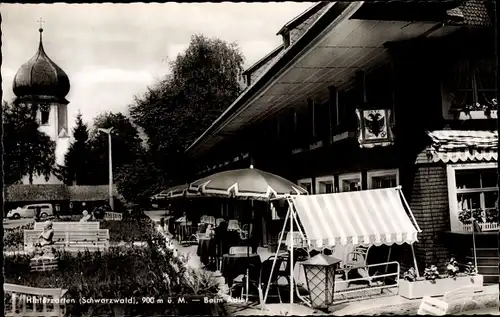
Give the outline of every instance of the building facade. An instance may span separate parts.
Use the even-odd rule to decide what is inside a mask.
[[[36,53],[29,61],[22,65],[15,75],[13,83],[13,91],[16,96],[15,103],[20,103],[29,104],[36,113],[36,117],[40,125],[40,130],[48,135],[56,144],[56,159],[58,164],[63,164],[64,155],[69,147],[68,116],[67,107],[69,103],[65,98],[70,89],[70,83],[67,74],[56,64],[49,58],[45,52],[42,39],[43,29],[39,28],[40,38],[38,50]],[[52,174],[47,182],[44,176],[39,175],[34,177],[33,184],[63,184],[58,178]],[[29,184],[29,177],[25,176],[22,181],[23,184]]]
[[[456,249],[452,242],[459,238],[471,243],[471,218],[475,217],[483,230],[498,230],[497,143],[497,90],[492,6],[488,1],[469,0],[443,3],[337,3],[321,2],[286,25],[280,32],[283,38],[283,46],[267,56],[268,60],[258,62],[260,67],[250,67],[256,76],[247,72],[247,89],[212,126],[186,152],[198,168],[196,177],[226,169],[253,166],[292,179],[313,194],[338,192],[400,186],[422,230],[415,248],[420,270],[434,263],[442,268],[452,254],[466,261],[472,254]],[[498,265],[481,261],[479,269],[487,282],[498,282]],[[479,249],[498,248],[495,236],[483,232]],[[404,250],[399,250],[401,261],[405,262]]]

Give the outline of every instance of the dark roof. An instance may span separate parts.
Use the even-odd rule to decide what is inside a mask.
[[[277,35],[281,35],[295,28],[304,22],[310,17],[316,13],[322,8],[328,4],[330,2],[326,1],[322,1],[322,2],[317,3],[312,6],[296,17],[284,25],[277,33]]]
[[[277,55],[283,50],[284,47],[285,46],[281,45],[275,49],[268,54],[264,57],[245,70],[242,74],[242,75],[246,75],[251,73],[255,70],[261,67],[266,63]]]
[[[410,0],[405,1],[365,1],[360,9],[351,17],[352,19],[373,20],[396,21],[410,21],[444,22],[456,18],[456,14],[451,16],[446,12],[462,4],[463,0],[440,0],[432,1]]]
[[[218,127],[229,118],[239,111],[239,109],[261,89],[278,73],[283,70],[290,61],[294,58],[314,39],[329,25],[345,11],[351,3],[343,2],[335,2],[322,16],[318,18],[298,40],[285,50],[280,58],[250,86],[215,120],[208,129],[205,130],[185,151],[189,155],[199,147],[203,140],[214,136]]]
[[[5,197],[6,201],[11,202],[21,202],[54,201],[68,200],[70,196],[67,186],[58,184],[54,185],[14,185],[8,186],[5,190]]]
[[[109,185],[75,185],[73,186],[68,186],[68,190],[70,195],[70,201],[104,201],[109,199]],[[113,196],[117,198],[118,194],[115,186],[113,186]]]
[[[13,92],[18,97],[24,98],[28,97],[51,101],[53,100],[67,103],[65,97],[68,93],[70,89],[70,83],[67,74],[56,64],[45,53],[42,41],[42,35],[43,29],[40,29],[40,39],[38,51],[29,61],[22,65],[15,75],[13,83]]]

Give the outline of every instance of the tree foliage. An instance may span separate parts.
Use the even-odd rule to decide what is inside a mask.
[[[89,168],[88,172],[89,178],[93,184],[108,184],[109,180],[108,176],[109,170],[109,152],[108,135],[99,131],[99,128],[107,129],[112,128],[111,138],[112,150],[112,160],[114,175],[114,180],[117,171],[124,165],[135,161],[141,154],[144,150],[142,146],[142,141],[136,128],[129,119],[121,113],[104,112],[93,119],[93,127],[90,133],[89,148],[90,155],[89,158]]]
[[[28,175],[30,184],[32,184],[34,176],[44,175],[47,181],[54,169],[56,159],[55,154],[56,143],[51,140],[49,136],[39,130],[39,124],[36,119],[36,109],[29,104],[25,103],[15,102],[11,103],[3,102],[2,113],[3,119],[4,175],[4,181],[8,185],[20,182],[25,175]]]
[[[78,185],[103,185],[109,183],[109,152],[108,135],[99,131],[99,128],[107,129],[112,128],[111,138],[112,150],[112,159],[114,175],[114,180],[117,180],[116,171],[120,169],[123,165],[133,162],[139,157],[144,150],[137,129],[126,116],[121,113],[104,112],[94,118],[91,131],[83,121],[81,115],[77,115],[76,126],[73,130],[74,141],[65,156],[65,165],[62,169],[66,184],[71,184],[75,179]]]
[[[194,142],[239,95],[242,89],[239,80],[243,71],[243,63],[244,59],[237,45],[215,38],[208,38],[202,35],[193,35],[189,46],[184,53],[178,55],[175,60],[170,63],[171,74],[167,76],[156,85],[148,88],[147,92],[142,96],[135,98],[135,103],[128,108],[135,123],[143,129],[148,138],[148,146],[155,168],[148,173],[153,173],[152,178],[156,179],[155,185],[159,187],[183,181],[186,174],[184,152],[187,147]]]
[[[70,146],[64,158],[64,167],[62,167],[64,180],[66,184],[70,185],[74,182],[79,185],[89,184],[88,174],[89,148],[89,132],[87,124],[83,122],[81,113],[78,113],[76,120],[76,126],[72,129],[74,141]]]

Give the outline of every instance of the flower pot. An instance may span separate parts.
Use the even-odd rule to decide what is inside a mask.
[[[417,299],[426,296],[441,296],[448,292],[464,286],[475,285],[483,286],[483,275],[477,275],[473,276],[462,276],[454,278],[447,277],[436,279],[434,284],[431,281],[425,280],[410,282],[406,280],[400,280],[399,285],[399,295],[409,299]]]

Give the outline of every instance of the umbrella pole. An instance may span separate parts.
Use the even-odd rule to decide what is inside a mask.
[[[248,302],[249,296],[249,257],[250,259],[249,252],[251,239],[249,233],[247,236],[247,259],[246,278],[246,302]],[[254,212],[254,201],[252,200],[251,199],[252,217],[253,218],[255,217]]]
[[[293,292],[294,288],[294,277],[293,273],[294,271],[294,267],[293,254],[294,248],[293,223],[294,215],[293,204],[289,203],[290,212],[289,214],[290,220],[289,218],[290,224],[290,237],[291,241],[290,254],[290,286],[290,315],[293,315],[293,308],[294,296]]]

